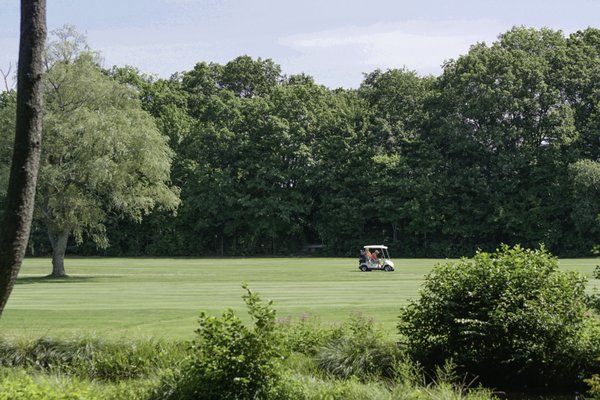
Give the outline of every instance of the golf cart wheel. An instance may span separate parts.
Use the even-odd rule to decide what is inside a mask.
[[[383,271],[389,272],[391,271],[391,267],[387,265],[385,265],[383,269],[385,270]]]
[[[366,272],[368,269],[366,265],[362,265],[361,264],[360,269],[362,272]]]

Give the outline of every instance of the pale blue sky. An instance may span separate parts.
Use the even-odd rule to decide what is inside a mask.
[[[86,34],[92,48],[102,53],[105,67],[116,65],[133,65],[145,72],[167,77],[176,71],[190,70],[198,61],[212,61],[223,63],[242,54],[271,59],[280,64],[286,74],[304,72],[314,76],[317,82],[333,87],[358,87],[365,72],[381,69],[406,67],[422,74],[439,74],[443,61],[465,53],[472,44],[480,41],[491,42],[501,33],[516,25],[560,29],[568,33],[591,26],[600,27],[600,0],[519,0],[430,0],[408,1],[377,0],[361,1],[304,0],[300,1],[273,0],[48,0],[48,29],[55,30],[65,24],[73,25]],[[0,0],[0,70],[17,60],[19,12],[19,0]]]

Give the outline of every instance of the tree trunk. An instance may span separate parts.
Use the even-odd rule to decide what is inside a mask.
[[[5,208],[0,235],[0,314],[2,313],[16,280],[28,242],[33,212],[42,133],[42,93],[43,56],[46,36],[46,0],[21,0],[20,42],[17,81],[17,104],[15,141]]]
[[[64,231],[57,233],[50,230],[49,229],[48,234],[52,247],[52,272],[48,277],[58,278],[67,277],[64,266],[64,262],[65,254],[69,236],[69,231]]]

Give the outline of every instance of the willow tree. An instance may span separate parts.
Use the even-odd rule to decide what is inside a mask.
[[[36,218],[45,225],[52,247],[52,277],[66,276],[64,260],[68,240],[72,236],[78,244],[87,238],[93,240],[100,248],[108,245],[104,222],[109,218],[131,218],[137,221],[157,207],[175,209],[179,202],[177,189],[169,186],[169,181],[172,152],[165,137],[156,128],[153,118],[142,109],[136,92],[128,86],[119,83],[103,71],[97,64],[97,56],[88,50],[79,36],[69,27],[58,32],[58,40],[50,45],[48,52],[48,68],[45,74],[45,117],[43,129],[46,138],[42,152],[36,204]]]
[[[0,314],[4,308],[14,285],[24,256],[30,230],[36,186],[36,182],[39,163],[42,128],[42,85],[43,57],[46,35],[46,0],[22,0],[21,4],[20,41],[17,86],[18,92],[16,103],[16,130],[10,129],[9,135],[14,135],[14,149],[0,236]]]

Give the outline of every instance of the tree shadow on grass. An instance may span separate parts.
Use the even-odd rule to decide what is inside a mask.
[[[16,285],[23,284],[46,283],[65,283],[88,282],[93,281],[97,279],[96,277],[68,276],[59,278],[50,276],[39,276],[35,277],[18,277],[16,281]]]

